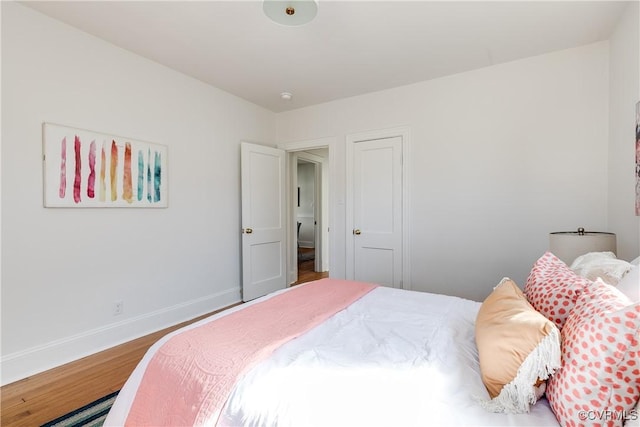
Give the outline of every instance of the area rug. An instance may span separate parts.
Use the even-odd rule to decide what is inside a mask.
[[[300,254],[299,253],[298,260],[301,262],[313,260],[315,259],[315,252],[313,251],[309,251],[311,252],[304,252]]]
[[[40,427],[98,427],[102,426],[111,407],[118,393],[114,392],[78,409],[49,422],[45,423]]]

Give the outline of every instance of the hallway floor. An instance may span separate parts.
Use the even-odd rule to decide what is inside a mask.
[[[314,269],[315,257],[311,255],[314,253],[314,248],[299,248],[302,254],[301,259],[298,263],[298,281],[292,285],[295,285],[323,278],[329,277],[329,272],[315,272]]]

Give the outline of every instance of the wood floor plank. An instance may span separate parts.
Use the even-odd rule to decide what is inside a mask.
[[[149,347],[163,336],[179,328],[221,311],[216,311],[145,336],[129,342],[7,385],[0,388],[0,425],[13,427],[30,426],[38,426],[85,405],[114,391],[120,390],[122,386]],[[234,307],[238,303],[224,309]]]
[[[151,345],[168,333],[221,311],[238,305],[239,303],[137,339],[33,376],[6,385],[0,388],[0,427],[35,427],[59,417],[120,389]],[[313,261],[301,263],[299,267],[299,279],[296,284],[327,277],[328,273],[313,273]]]

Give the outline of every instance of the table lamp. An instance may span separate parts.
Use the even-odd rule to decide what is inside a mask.
[[[580,227],[577,231],[571,232],[553,232],[549,234],[549,251],[570,266],[578,256],[591,252],[611,252],[616,253],[616,236],[614,233],[602,232],[587,232],[584,228]]]

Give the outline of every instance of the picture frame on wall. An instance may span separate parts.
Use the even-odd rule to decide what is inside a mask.
[[[167,191],[167,146],[158,144],[50,123],[43,123],[44,206],[49,208],[60,207],[78,207],[168,208]]]
[[[636,110],[635,141],[635,176],[636,180],[635,189],[635,212],[636,216],[640,216],[640,100],[636,104]]]

